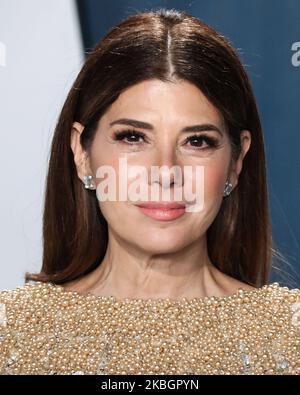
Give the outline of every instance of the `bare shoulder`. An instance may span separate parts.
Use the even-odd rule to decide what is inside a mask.
[[[241,289],[247,291],[251,291],[257,289],[257,288],[247,283],[237,279],[222,272],[215,268],[213,268],[214,277],[215,277],[223,291],[224,295],[231,295],[235,294]]]
[[[233,279],[232,286],[234,288],[237,290],[242,289],[248,291],[249,291],[257,289],[257,288],[247,283],[243,282],[242,282],[238,280]]]

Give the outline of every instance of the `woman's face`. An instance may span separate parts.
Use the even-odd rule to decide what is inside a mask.
[[[136,84],[124,91],[101,118],[88,157],[88,168],[93,176],[94,185],[97,189],[104,178],[96,178],[97,170],[103,166],[109,166],[116,174],[116,201],[99,201],[100,208],[108,224],[110,232],[135,247],[147,252],[155,254],[178,251],[203,237],[216,216],[222,202],[225,183],[229,176],[234,187],[237,179],[236,174],[241,171],[241,159],[236,164],[235,171],[230,173],[231,145],[221,114],[205,97],[197,87],[186,81],[175,83],[168,83],[153,79]],[[187,202],[183,194],[181,201],[176,199],[174,193],[177,186],[172,183],[172,176],[168,183],[162,185],[160,178],[158,183],[151,179],[151,166],[166,166],[170,169],[177,165],[182,171],[182,191],[189,181],[194,193],[196,192],[196,166],[202,167],[203,173],[204,200],[202,209],[185,213],[177,218],[165,220],[149,217],[136,205],[140,202],[132,200],[127,194],[127,200],[123,201],[118,200],[121,178],[124,183],[124,177],[120,172],[119,164],[120,159],[127,162],[127,167],[142,166],[148,176],[147,184],[150,191],[155,183],[160,192],[168,190],[171,202],[184,202],[188,205],[193,202]],[[147,129],[146,125],[138,127],[122,123],[119,119],[136,120],[151,125]],[[132,173],[125,180],[128,192],[133,181],[137,179],[137,174]],[[192,131],[182,131],[188,126],[210,124],[202,130],[198,128]],[[186,166],[193,168],[191,179],[185,177]],[[132,135],[120,134],[129,130],[137,134]],[[165,201],[160,194],[160,201]],[[151,200],[150,194],[146,200]]]

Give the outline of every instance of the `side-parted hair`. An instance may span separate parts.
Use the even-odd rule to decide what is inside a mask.
[[[198,87],[206,97],[222,113],[232,148],[232,161],[236,160],[240,152],[240,133],[244,128],[251,132],[251,146],[245,157],[237,186],[228,197],[224,198],[217,216],[207,231],[208,254],[214,265],[223,272],[239,280],[255,286],[262,286],[268,282],[272,255],[272,241],[267,188],[265,156],[262,129],[255,99],[249,79],[236,51],[227,39],[197,18],[181,11],[161,8],[155,11],[144,12],[129,16],[109,31],[89,54],[65,101],[56,126],[52,142],[45,192],[43,220],[43,259],[41,272],[36,274],[26,273],[26,280],[49,282],[62,284],[87,274],[100,265],[106,251],[108,239],[107,223],[101,212],[95,190],[86,190],[78,177],[70,144],[72,125],[76,120],[85,126],[80,142],[86,151],[91,147],[99,119],[124,90],[144,80],[157,79],[166,82],[186,80]]]

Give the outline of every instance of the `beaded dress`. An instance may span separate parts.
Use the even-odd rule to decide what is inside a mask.
[[[300,290],[283,287],[276,283],[250,290],[240,290],[232,296],[183,299],[117,299],[112,296],[99,296],[70,291],[59,285],[38,282],[26,284],[17,288],[0,292],[0,375],[24,374],[41,375],[59,374],[74,375],[168,374],[218,375],[273,374],[300,374]]]

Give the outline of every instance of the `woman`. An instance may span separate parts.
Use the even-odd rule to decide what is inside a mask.
[[[196,18],[183,12],[162,9],[130,16],[109,32],[89,55],[64,104],[54,135],[48,172],[43,223],[44,250],[42,271],[37,274],[27,274],[27,284],[1,293],[0,370],[2,374],[299,374],[300,314],[300,290],[267,283],[272,253],[263,137],[258,112],[250,83],[237,54],[225,38]],[[159,191],[159,199],[134,199],[146,185],[150,192]],[[179,198],[176,192],[188,184],[195,199]],[[138,189],[130,188],[138,178],[136,171],[138,166],[145,170]],[[180,170],[193,169],[179,178],[176,172],[165,175],[173,166]],[[128,186],[126,199],[110,197]],[[155,166],[159,168],[158,177],[148,177]],[[104,177],[104,170],[109,168],[116,178]],[[166,201],[160,196],[167,190],[170,194]],[[121,173],[126,164],[131,171]]]

